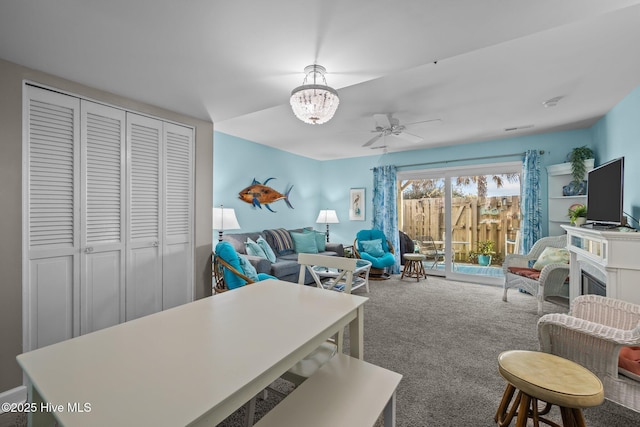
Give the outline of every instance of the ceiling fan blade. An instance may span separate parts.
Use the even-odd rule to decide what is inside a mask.
[[[423,141],[423,138],[419,136],[405,132],[403,130],[403,132],[393,135],[395,136],[413,143],[417,143]]]
[[[382,133],[380,133],[372,138],[364,144],[363,143],[362,147],[366,147],[370,146],[374,143],[379,139],[382,137]]]
[[[405,126],[411,126],[419,124],[428,123],[429,123],[432,125],[437,125],[442,123],[442,120],[438,118],[439,119],[432,119],[421,121],[405,124]]]
[[[374,119],[377,125],[383,128],[389,128],[391,127],[391,123],[389,115],[385,114],[374,114]]]

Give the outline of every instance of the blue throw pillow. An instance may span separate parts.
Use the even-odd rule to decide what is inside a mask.
[[[303,231],[304,233],[313,234],[315,237],[317,249],[318,252],[322,252],[326,251],[326,234],[321,232],[316,231],[314,230],[304,229]]]
[[[241,272],[243,272],[245,276],[246,276],[254,282],[260,281],[259,280],[258,274],[254,266],[249,262],[247,258],[241,255],[239,255],[239,259],[241,268]]]
[[[241,266],[239,257],[232,245],[229,242],[223,241],[217,244],[215,250],[216,255],[225,261],[235,269],[240,272],[243,271]],[[234,289],[243,286],[248,282],[230,271],[226,268],[223,268],[223,276],[228,289]]]
[[[246,252],[248,255],[257,256],[263,258],[267,258],[267,257],[264,251],[260,245],[259,245],[250,238],[247,238],[247,242],[246,240],[245,245]]]
[[[318,249],[315,236],[313,233],[300,233],[290,232],[290,234],[294,244],[295,252],[300,253],[318,253]]]
[[[256,242],[261,248],[265,254],[267,259],[272,263],[276,262],[276,256],[273,250],[266,240],[261,236],[260,235],[256,241]]]
[[[364,252],[365,252],[374,257],[382,257],[385,253],[382,246],[382,239],[376,239],[374,240],[364,241],[360,242]]]

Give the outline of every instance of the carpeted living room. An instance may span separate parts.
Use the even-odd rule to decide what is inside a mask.
[[[538,350],[536,302],[534,296],[514,291],[507,302],[502,301],[502,289],[494,286],[452,281],[434,277],[417,281],[394,277],[390,280],[371,282],[369,295],[359,290],[353,293],[370,297],[365,306],[365,360],[402,374],[403,378],[397,390],[397,426],[409,427],[436,426],[450,427],[495,426],[494,417],[506,384],[498,371],[498,354],[508,350]],[[640,414],[606,400],[601,406],[583,409],[586,424],[591,427],[606,427],[640,425]],[[268,394],[268,399],[257,401],[256,420],[281,400],[275,394]],[[239,427],[243,425],[244,408],[222,423],[223,427]],[[554,406],[548,418],[561,424],[560,411]],[[561,307],[545,302],[544,312],[562,312]],[[291,385],[282,381],[273,385],[287,392]]]

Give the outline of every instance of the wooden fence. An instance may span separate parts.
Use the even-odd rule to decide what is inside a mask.
[[[508,196],[504,197],[452,198],[452,239],[456,260],[465,262],[469,260],[469,251],[477,251],[477,242],[490,240],[494,242],[494,249],[496,261],[500,261],[506,252],[506,239],[515,239],[516,234],[520,227],[520,196]],[[399,214],[400,229],[415,240],[419,240],[423,236],[432,236],[435,241],[444,241],[445,223],[444,198],[424,198],[418,199],[403,200]],[[513,247],[509,247],[509,253],[513,252]]]

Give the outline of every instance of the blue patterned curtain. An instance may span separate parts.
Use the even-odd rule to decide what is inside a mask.
[[[392,244],[394,248],[396,261],[390,272],[394,274],[400,273],[400,253],[397,211],[397,175],[396,167],[392,165],[374,167],[373,172],[373,213],[372,228],[382,230],[387,238]]]
[[[520,210],[522,215],[521,228],[521,253],[527,254],[535,242],[542,237],[542,213],[540,191],[540,158],[537,150],[527,150],[523,160],[522,183],[522,198]]]

